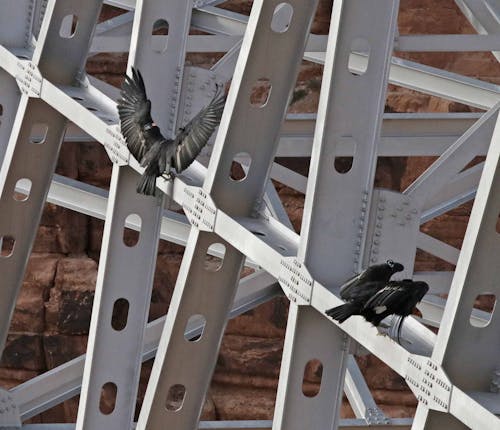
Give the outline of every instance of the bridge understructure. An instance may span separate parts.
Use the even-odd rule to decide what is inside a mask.
[[[409,36],[398,33],[399,0],[334,0],[329,36],[309,34],[318,0],[255,0],[249,17],[218,8],[219,0],[108,0],[104,2],[127,11],[118,17],[97,23],[103,0],[20,0],[0,3],[0,162],[0,354],[4,347],[10,323],[45,201],[106,220],[87,353],[10,390],[0,389],[0,428],[115,430],[271,429],[275,430],[380,429],[500,429],[500,318],[498,313],[473,309],[476,297],[486,294],[498,296],[500,271],[500,168],[500,86],[393,57],[394,51],[488,51],[500,59],[500,4],[494,0],[455,0],[479,34]],[[217,136],[197,162],[172,182],[157,179],[161,197],[138,196],[134,187],[143,169],[130,155],[120,132],[116,109],[117,89],[85,74],[86,58],[98,52],[128,52],[130,64],[143,72],[161,129],[171,136],[209,101],[218,83],[232,82]],[[273,421],[200,422],[201,411],[227,320],[281,294],[290,298],[290,308]],[[391,257],[405,264],[405,275],[428,282],[432,290],[419,306],[422,316],[405,320],[400,345],[391,338],[391,320],[387,321],[386,336],[357,316],[340,325],[323,315],[325,310],[341,303],[337,288],[356,272]],[[419,402],[414,419],[389,419],[377,406],[352,355],[368,350],[404,378]],[[109,193],[53,173],[63,139],[100,141],[114,164]],[[186,247],[167,317],[146,323],[160,237]],[[480,108],[481,114],[383,114],[388,83]],[[377,157],[435,155],[438,159],[402,193],[374,187]],[[285,115],[303,58],[324,65],[319,107],[316,115]],[[475,199],[461,251],[420,231],[422,223]],[[80,393],[77,424],[23,425],[26,420]],[[270,178],[306,194],[301,234],[295,233]],[[415,254],[418,248],[457,266],[455,272],[414,272]],[[312,359],[321,361],[323,369],[320,391],[312,398],[301,392],[305,367]],[[133,421],[142,361],[156,357],[138,422]],[[185,66],[185,52],[226,52],[210,70]],[[276,156],[312,158],[307,178],[274,162]],[[102,388],[111,388],[115,395],[113,412],[100,410]],[[343,391],[355,412],[356,419],[339,419]],[[130,248],[123,243],[124,226],[140,231],[138,243]],[[268,88],[262,104],[251,100],[252,87],[264,81]],[[119,306],[129,309],[125,325],[115,325],[112,316]],[[234,160],[243,166],[243,179],[230,176]],[[349,157],[349,169],[336,169],[336,157]],[[252,266],[256,272],[239,280],[243,265]],[[174,202],[184,209],[184,216],[165,208]],[[218,258],[216,267],[204,265],[208,254]],[[487,156],[482,164],[466,167],[476,156]],[[202,30],[209,35],[190,35],[190,28]],[[168,27],[168,34],[156,34],[159,27]],[[426,326],[440,327],[437,335]]]

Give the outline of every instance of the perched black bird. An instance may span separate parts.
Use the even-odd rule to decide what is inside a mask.
[[[411,314],[416,305],[425,295],[428,291],[429,287],[427,283],[422,281],[414,281],[410,279],[406,279],[398,281],[390,281],[381,289],[372,296],[365,304],[361,312],[367,321],[371,322],[374,326],[378,326],[383,319],[388,316],[393,314],[400,317],[397,328],[397,338],[399,343],[403,321],[406,317]]]
[[[342,323],[352,315],[359,315],[365,304],[373,295],[386,286],[393,274],[404,270],[404,265],[388,259],[386,263],[370,266],[358,275],[351,279],[341,286],[340,291],[340,295],[347,303],[328,310],[327,309],[326,314]]]
[[[179,130],[174,139],[168,139],[163,136],[151,117],[151,102],[147,97],[144,82],[139,70],[132,68],[132,77],[127,76],[123,85],[121,93],[122,98],[118,101],[118,109],[122,132],[131,153],[146,169],[137,187],[137,192],[148,195],[154,195],[156,186],[156,178],[163,175],[168,179],[172,178],[172,166],[178,174],[188,167],[195,159],[207,142],[220,122],[225,102],[225,95],[222,87],[218,87],[216,93],[211,102],[194,117],[189,123]]]
[[[369,282],[388,282],[394,273],[403,271],[405,266],[392,260],[387,260],[386,262],[381,264],[370,266],[362,272],[343,284],[340,289],[340,296],[345,300],[349,300],[356,297],[358,294],[362,293],[363,285]]]

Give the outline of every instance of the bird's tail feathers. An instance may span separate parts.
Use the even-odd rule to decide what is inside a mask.
[[[137,192],[141,194],[148,195],[152,196],[155,195],[156,185],[156,175],[152,175],[145,172],[138,183],[137,188]]]
[[[327,315],[336,320],[340,323],[342,323],[350,317],[350,316],[359,314],[359,306],[353,303],[347,303],[330,309],[325,312]]]

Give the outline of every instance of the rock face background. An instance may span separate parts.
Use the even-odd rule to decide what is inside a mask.
[[[8,343],[0,364],[0,386],[9,388],[61,364],[85,352],[104,222],[47,203],[42,219],[12,323]],[[222,344],[214,376],[203,414],[203,419],[268,419],[272,417],[287,316],[287,300],[278,298],[229,322]],[[452,0],[402,0],[399,21],[400,34],[475,33]],[[386,413],[395,417],[413,416],[416,404],[415,399],[402,380],[373,356],[365,356],[358,361],[377,402]],[[64,143],[56,172],[103,188],[109,187],[111,165],[102,147],[94,143]],[[402,57],[433,66],[500,84],[500,69],[490,53],[429,53],[407,54],[395,53]],[[149,319],[157,318],[166,313],[184,248],[163,241],[160,246]],[[442,112],[471,111],[467,106],[390,85],[387,97],[386,110],[392,112]],[[377,173],[377,185],[401,191],[433,161],[432,157],[415,158],[385,158],[380,160]],[[322,71],[320,66],[304,62],[290,108],[294,112],[316,112]],[[461,246],[471,206],[467,204],[423,226],[424,231],[454,246]],[[114,85],[121,85],[126,65],[126,55],[109,55],[90,57],[86,68],[89,73]],[[78,402],[76,397],[34,418],[32,422],[75,422]],[[281,196],[296,229],[300,229],[304,195],[277,184]],[[321,0],[313,29],[315,33],[328,34],[332,0]],[[418,270],[453,270],[451,265],[419,251],[416,264]],[[190,64],[209,68],[221,54],[208,55],[190,54],[186,60]],[[315,391],[320,381],[320,369],[311,366],[306,373],[304,391]],[[223,4],[227,9],[248,14],[252,3],[248,0],[233,0]],[[143,367],[138,404],[143,397],[152,362],[146,362]],[[307,173],[307,160],[280,160],[300,172]],[[111,7],[104,7],[102,19],[117,14]],[[354,416],[350,407],[344,402],[343,417]]]

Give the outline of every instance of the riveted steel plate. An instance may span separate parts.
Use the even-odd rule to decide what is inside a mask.
[[[6,428],[10,429],[21,428],[21,422],[19,410],[13,398],[9,392],[0,388],[0,428],[2,429]]]
[[[186,216],[192,225],[203,231],[213,232],[215,227],[215,222],[217,211],[217,209],[211,197],[200,187],[186,186],[184,190],[185,196],[183,206]]]
[[[280,274],[278,280],[286,296],[294,303],[298,305],[310,305],[314,280],[303,263],[299,262],[296,257],[286,257],[281,260]]]
[[[16,80],[20,89],[22,93],[27,95],[30,97],[39,98],[41,93],[41,89],[43,80],[42,76],[36,65],[30,61],[24,60],[19,60],[17,64],[19,71],[16,77]]]
[[[121,166],[128,165],[130,153],[127,147],[118,125],[112,125],[106,128],[106,139],[103,144],[108,155],[111,161],[115,164]]]
[[[406,382],[417,398],[422,404],[431,409],[443,412],[449,412],[449,408],[452,388],[452,385],[449,380],[442,367],[437,364],[428,357],[412,355],[408,359],[408,365],[405,377]]]

